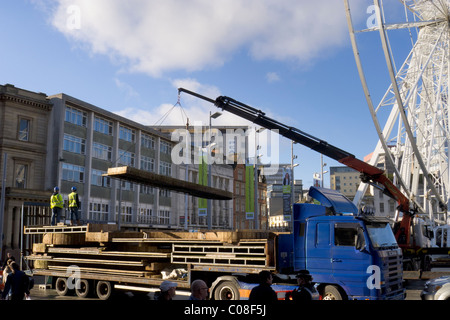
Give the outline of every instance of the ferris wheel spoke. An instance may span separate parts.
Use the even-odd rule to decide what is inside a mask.
[[[405,23],[385,24],[384,27],[385,30],[396,30],[410,28],[418,28],[436,25],[441,23],[445,21],[445,19],[436,19],[438,20],[413,22]],[[360,30],[355,30],[355,33],[360,33],[378,31],[380,30],[380,26],[377,26],[369,28]]]

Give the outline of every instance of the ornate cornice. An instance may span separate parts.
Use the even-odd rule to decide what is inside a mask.
[[[16,103],[24,105],[38,108],[45,111],[51,111],[52,109],[52,105],[51,103],[47,101],[43,102],[32,99],[14,95],[6,93],[0,93],[0,101],[7,101]]]

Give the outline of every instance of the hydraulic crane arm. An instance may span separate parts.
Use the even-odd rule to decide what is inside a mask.
[[[401,232],[406,232],[406,244],[409,245],[409,226],[414,213],[410,209],[410,202],[392,182],[385,176],[383,171],[367,163],[356,158],[353,154],[349,153],[330,144],[325,141],[308,134],[296,128],[288,126],[266,116],[264,112],[225,96],[219,96],[214,100],[183,88],[178,89],[179,95],[181,91],[212,103],[217,107],[250,121],[265,128],[272,130],[277,130],[279,134],[297,143],[304,145],[361,173],[362,182],[374,184],[387,195],[396,200],[398,204],[398,208],[403,214],[402,224],[396,236],[398,240]]]

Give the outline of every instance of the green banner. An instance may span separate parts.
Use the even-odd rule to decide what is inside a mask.
[[[208,185],[208,167],[205,155],[200,155],[200,160],[198,177],[200,186],[201,185],[206,186]],[[199,198],[198,201],[198,215],[199,217],[203,216],[207,216],[207,199],[203,198]]]
[[[283,172],[283,212],[284,220],[287,221],[291,221],[292,213],[292,203],[291,194],[292,188],[291,190],[292,176],[292,170],[287,168],[284,168],[282,172]]]
[[[255,195],[254,182],[255,184],[254,175],[254,170],[253,165],[246,165],[246,171],[245,169],[246,174],[245,181],[245,193],[246,199],[245,203],[246,213],[246,220],[250,220],[254,219],[255,209],[255,205],[254,201],[255,199]]]

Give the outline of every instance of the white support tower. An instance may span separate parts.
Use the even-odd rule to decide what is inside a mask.
[[[378,134],[379,140],[371,160],[375,166],[380,156],[384,156],[387,165],[393,168],[394,181],[418,208],[420,213],[426,214],[433,223],[443,224],[448,223],[448,205],[450,187],[449,150],[450,123],[448,88],[450,73],[450,57],[449,53],[450,27],[449,20],[450,0],[400,0],[397,5],[402,7],[404,14],[402,23],[387,23],[385,17],[387,2],[392,9],[393,1],[374,0],[374,13],[376,17],[376,25],[364,30],[355,30],[353,24],[348,0],[344,0],[347,16],[349,31],[358,70],[371,115]],[[372,101],[357,43],[357,37],[363,37],[366,32],[378,32],[391,82],[390,86],[377,106]],[[411,39],[411,51],[403,63],[399,64],[390,44],[389,35],[399,29],[406,29]],[[359,205],[368,185],[362,183],[355,197],[355,204]]]

